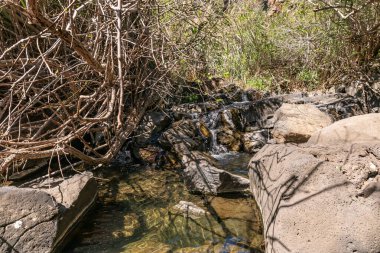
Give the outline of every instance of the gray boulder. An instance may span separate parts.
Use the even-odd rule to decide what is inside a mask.
[[[284,103],[276,112],[274,116],[274,127],[272,132],[273,136],[277,143],[287,143],[285,142],[302,143],[308,141],[311,135],[317,131],[331,124],[332,122],[331,118],[326,114],[317,109],[317,107],[311,104],[288,104]]]
[[[251,182],[251,189],[261,211],[263,220],[266,252],[285,252],[304,253],[337,252],[380,253],[380,203],[379,192],[380,144],[367,143],[353,145],[305,146],[301,147],[288,144],[272,145],[267,145],[258,152],[251,161],[249,167],[249,174]]]
[[[39,189],[8,187],[0,187],[0,252],[54,252],[59,250],[67,240],[73,228],[89,209],[95,201],[97,194],[97,185],[91,173],[83,173],[85,174],[75,176],[50,189]]]

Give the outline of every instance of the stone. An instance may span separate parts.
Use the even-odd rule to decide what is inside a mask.
[[[242,135],[242,139],[244,151],[248,153],[252,153],[256,152],[267,143],[269,135],[267,130],[258,130],[260,131],[251,132],[247,132]]]
[[[198,127],[199,131],[201,135],[204,139],[210,139],[211,137],[211,133],[209,129],[207,127],[203,122],[199,122]]]
[[[138,155],[139,159],[145,163],[150,164],[156,163],[157,162],[160,155],[163,151],[158,147],[156,146],[149,145],[149,146],[141,148],[139,148],[138,153]]]
[[[288,104],[284,103],[276,112],[274,116],[274,127],[272,131],[273,137],[277,143],[284,143],[288,142],[299,143],[307,142],[311,135],[317,131],[331,124],[332,122],[331,118],[326,114],[317,109],[314,105],[308,104]]]
[[[229,109],[222,110],[220,113],[220,115],[221,123],[224,128],[228,128],[234,131],[242,131],[244,127],[244,126],[241,120],[240,110],[237,108],[227,108]]]
[[[236,175],[230,173],[217,167],[217,161],[206,154],[198,151],[188,151],[182,153],[181,162],[184,167],[184,172],[185,180],[189,190],[206,194],[216,195],[222,193],[245,192],[249,186],[249,179]]]
[[[39,190],[29,189],[21,189],[14,187],[0,187],[0,252],[50,252],[54,246],[55,233],[57,232],[57,228],[59,209],[59,204],[47,193]]]
[[[68,239],[73,228],[89,209],[95,201],[97,192],[97,185],[91,173],[84,173],[81,175],[76,175],[71,178],[64,181],[57,186],[49,189],[39,189],[8,187],[0,187],[0,252],[51,252],[58,251]]]
[[[254,201],[250,201],[249,199],[243,199],[245,200],[240,199],[228,198],[216,197],[212,197],[210,204],[213,210],[219,218],[224,220],[229,219],[235,219],[242,220],[259,223],[260,219],[259,215],[254,212],[258,209],[254,205]]]
[[[218,143],[219,143],[227,147],[228,147],[228,149],[232,151],[236,151],[236,152],[241,150],[241,135],[240,133],[227,128],[223,128],[222,130],[217,133],[217,139]]]
[[[379,159],[370,152],[380,149],[380,143],[363,143],[355,145],[342,145],[338,144],[325,146],[313,145],[303,145],[297,146],[289,144],[265,145],[252,159],[249,166],[249,175],[251,182],[251,190],[261,211],[264,224],[265,252],[300,252],[304,253],[339,252],[375,253],[380,252],[380,205],[378,185],[377,177],[371,168],[371,164],[379,164]]]
[[[380,142],[380,114],[374,113],[369,114],[356,116],[338,121],[333,124],[318,131],[313,134],[309,140],[307,144],[314,145],[316,144],[321,145],[327,145],[340,143],[345,144],[363,143],[370,142]]]
[[[198,218],[204,216],[209,213],[207,212],[193,203],[192,202],[184,201],[180,201],[178,204],[173,207],[173,208],[181,213],[186,217]]]
[[[188,148],[193,149],[201,150],[205,148],[202,136],[198,135],[199,131],[195,123],[191,120],[182,120],[176,122],[172,124],[172,127],[164,132],[159,140],[160,145],[168,149],[170,149],[176,144],[180,143],[184,143]]]
[[[147,145],[152,142],[154,142],[154,139],[158,137],[158,134],[164,130],[165,128],[169,126],[171,122],[171,117],[170,119],[169,115],[164,112],[158,111],[154,111],[156,112],[151,112],[149,113],[143,118],[141,123],[138,127],[136,131],[135,144],[140,147]]]

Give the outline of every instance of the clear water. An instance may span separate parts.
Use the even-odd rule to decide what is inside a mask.
[[[234,174],[240,175],[241,176],[248,177],[248,166],[249,162],[252,157],[252,154],[245,153],[231,152],[227,152],[229,153],[224,153],[216,155],[212,155],[218,162],[221,168]]]
[[[146,168],[122,170],[109,168],[99,172],[96,176],[108,179],[101,183],[98,203],[72,242],[66,248],[63,252],[129,252],[133,253],[138,252],[221,252],[262,252],[262,226],[256,203],[249,197],[236,196],[213,197],[190,194],[185,187],[177,171],[163,171]],[[189,201],[208,212],[200,216],[186,215],[173,208],[180,201]]]

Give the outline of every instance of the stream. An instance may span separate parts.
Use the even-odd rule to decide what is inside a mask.
[[[62,252],[129,252],[133,253],[144,252],[219,252],[223,253],[234,252],[244,253],[253,252],[262,252],[263,239],[261,218],[255,202],[251,196],[237,195],[209,196],[192,194],[186,188],[180,175],[180,171],[172,170],[159,170],[141,166],[134,166],[126,168],[114,167],[104,168],[94,172],[95,176],[102,179],[99,188],[99,199],[92,212],[88,215],[71,243]],[[215,156],[224,169],[247,176],[247,165],[251,155],[240,153],[226,153]],[[191,202],[206,211],[204,214],[196,215],[182,212],[174,207],[181,201]]]

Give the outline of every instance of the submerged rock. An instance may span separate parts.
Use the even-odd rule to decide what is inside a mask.
[[[153,164],[157,162],[158,162],[161,153],[163,153],[162,149],[156,146],[149,145],[149,146],[141,148],[139,148],[137,152],[138,156],[139,159],[143,162],[149,164]]]
[[[267,145],[254,156],[250,163],[250,170],[251,190],[261,210],[264,224],[264,234],[266,242],[266,252],[301,252],[305,253],[334,252],[344,252],[375,253],[380,252],[380,202],[377,181],[373,178],[378,177],[380,165],[380,143],[363,143],[352,145],[308,146],[278,145]],[[371,188],[369,192],[367,187]]]
[[[70,235],[71,231],[77,223],[89,209],[95,201],[97,193],[97,185],[91,173],[83,173],[85,174],[75,176],[50,189],[39,189],[8,187],[0,187],[0,237],[0,252],[51,252],[58,251]]]
[[[180,201],[178,204],[173,207],[174,209],[179,211],[180,212],[185,216],[195,217],[195,218],[204,216],[205,215],[209,213],[207,212],[193,203],[192,202],[184,201]]]
[[[332,122],[331,118],[326,114],[317,109],[314,105],[308,104],[287,104],[285,103],[277,110],[274,116],[274,127],[272,132],[273,136],[277,143],[293,142],[294,143],[302,143],[308,141],[311,135],[317,131],[331,124]]]

